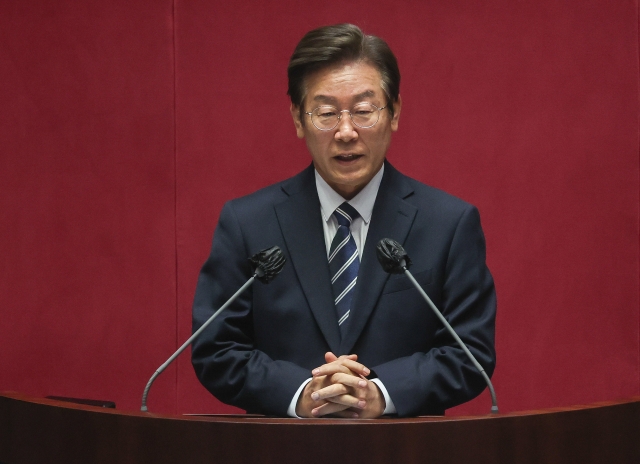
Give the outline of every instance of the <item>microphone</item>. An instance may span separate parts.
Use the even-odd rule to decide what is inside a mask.
[[[249,259],[253,269],[253,276],[233,295],[170,357],[165,363],[156,370],[149,380],[143,392],[142,399],[141,411],[147,412],[147,396],[152,384],[159,375],[183,352],[186,347],[190,345],[197,336],[225,309],[257,279],[266,284],[270,282],[282,269],[286,261],[282,250],[276,246],[262,250]]]
[[[496,395],[492,384],[484,369],[478,362],[451,326],[418,283],[408,269],[411,265],[411,261],[402,246],[397,241],[387,238],[383,238],[378,244],[376,250],[377,257],[385,272],[396,274],[406,274],[410,280],[423,297],[435,314],[458,344],[473,364],[483,377],[490,391],[492,402],[491,413],[495,414],[499,413]]]

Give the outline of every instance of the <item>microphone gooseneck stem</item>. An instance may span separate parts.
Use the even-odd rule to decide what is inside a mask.
[[[496,395],[492,384],[484,369],[469,350],[451,326],[426,293],[418,283],[408,269],[403,265],[404,272],[423,297],[435,314],[471,361],[483,377],[490,391],[492,401],[491,414],[498,414],[498,408]]]
[[[261,270],[258,268],[253,276],[212,315],[174,354],[163,364],[156,370],[149,380],[143,392],[141,410],[143,412],[147,412],[147,396],[152,384],[158,376],[161,373],[177,358],[208,325],[242,293],[254,282],[256,276],[260,276]]]

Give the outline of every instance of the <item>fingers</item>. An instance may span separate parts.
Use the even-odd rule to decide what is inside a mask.
[[[332,384],[311,393],[310,397],[318,406],[313,408],[311,412],[312,416],[317,417],[328,415],[350,408],[354,410],[350,413],[346,413],[340,416],[354,418],[360,415],[356,412],[367,407],[367,401],[363,398],[366,396],[368,388],[368,382],[365,380],[350,374],[338,373],[331,377]]]
[[[354,418],[359,414],[354,411],[349,412],[349,406],[331,402],[327,402],[318,407],[313,409],[312,412],[313,417],[320,417],[330,415],[334,416],[340,414],[339,418],[340,417],[349,417]]]
[[[312,393],[313,401],[316,403],[325,401],[325,405],[314,407],[311,414],[315,417],[327,415],[346,418],[375,418],[381,416],[385,408],[384,397],[375,383],[349,375],[343,374],[335,374],[336,380],[349,382],[348,387],[346,384],[336,383]]]
[[[341,384],[333,384],[318,390],[311,393],[311,398],[315,401],[317,401],[342,395],[345,395],[349,393],[347,387]]]
[[[313,417],[312,410],[318,407],[322,402],[319,400],[315,400],[311,397],[313,393],[331,385],[330,380],[326,377],[314,377],[307,384],[300,395],[296,407],[296,414],[301,417]]]
[[[362,409],[366,408],[367,404],[365,400],[346,394],[344,395],[339,395],[333,396],[327,399],[328,400],[322,404],[331,404],[343,406],[344,407],[334,409],[339,410],[347,408]]]
[[[329,352],[325,353],[325,359],[326,363],[329,363],[337,361],[339,359],[332,352]]]
[[[312,370],[313,379],[307,386],[303,394],[304,409],[314,417],[330,416],[349,418],[378,417],[383,411],[376,412],[379,408],[379,400],[374,393],[379,393],[376,386],[364,378],[371,373],[367,367],[357,362],[358,358],[356,354],[336,356],[331,352],[326,352],[325,357],[326,364]]]
[[[355,361],[357,360],[357,356],[356,354],[344,355],[340,356],[340,358],[336,357],[332,352],[328,352],[326,353],[325,354],[325,360],[328,364],[329,363],[333,362],[339,359],[350,359]]]
[[[367,376],[371,373],[367,367],[348,357],[341,357],[334,361],[323,365],[313,370],[311,374],[315,377],[326,375],[332,375],[340,372],[355,375],[362,375]]]
[[[374,382],[369,381],[366,388],[358,391],[359,397],[366,402],[365,407],[358,411],[357,410],[359,418],[373,418],[380,417],[384,412],[386,403],[380,390]]]
[[[338,373],[331,375],[330,380],[332,384],[338,384],[342,385],[346,387],[350,387],[353,389],[366,389],[368,385],[368,381],[360,377],[357,377],[352,374]]]
[[[367,381],[352,375],[342,374],[334,374],[331,379],[332,384],[323,388],[316,390],[311,393],[311,398],[315,401],[322,400],[344,395],[356,396],[357,398],[361,398],[366,394],[367,386]],[[358,390],[362,390],[359,394]],[[346,405],[350,403],[342,403]]]

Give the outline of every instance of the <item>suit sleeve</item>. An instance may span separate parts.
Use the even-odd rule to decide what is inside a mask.
[[[442,297],[439,303],[439,309],[490,377],[495,367],[495,350],[494,346],[496,301],[493,279],[485,263],[485,242],[477,209],[469,205],[461,214],[455,228],[446,260],[442,282]],[[414,416],[424,414],[442,414],[444,410],[469,400],[478,395],[486,386],[481,375],[449,334],[443,325],[436,330],[433,346],[430,350],[395,359],[372,368],[385,386],[400,416]]]
[[[192,348],[192,364],[201,383],[220,400],[251,412],[285,416],[290,402],[300,384],[310,376],[310,372],[288,361],[274,360],[254,346],[252,307],[253,292],[250,288],[212,322],[194,342]],[[244,242],[242,229],[233,209],[233,201],[224,206],[215,232],[210,255],[200,272],[193,307],[193,331],[197,330],[230,297],[251,277],[252,273],[248,258],[258,250],[249,251]],[[257,281],[254,285],[265,285]]]

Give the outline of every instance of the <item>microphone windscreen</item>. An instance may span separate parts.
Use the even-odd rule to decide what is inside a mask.
[[[395,240],[387,238],[383,238],[377,245],[376,252],[377,257],[385,272],[398,274],[402,273],[411,266],[411,261],[402,246]]]
[[[263,283],[267,283],[273,279],[282,269],[286,261],[286,259],[281,249],[277,245],[269,248],[261,250],[249,259],[252,265],[256,278]]]

